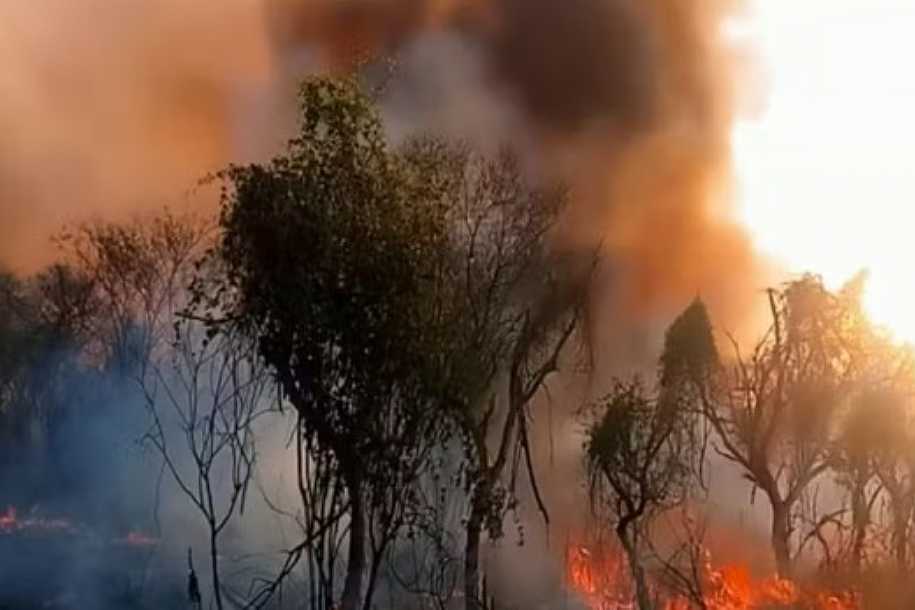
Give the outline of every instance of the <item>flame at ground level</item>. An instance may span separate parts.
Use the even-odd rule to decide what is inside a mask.
[[[702,599],[706,610],[770,610],[778,608],[791,608],[801,610],[860,610],[859,595],[848,592],[837,593],[803,587],[791,581],[774,576],[755,578],[747,566],[736,564],[714,567],[707,562],[700,567]],[[626,560],[614,549],[593,549],[580,545],[569,545],[566,555],[566,577],[568,585],[591,610],[637,610],[633,585]],[[655,586],[655,594],[663,610],[686,610],[699,606],[685,595],[672,592],[665,593]]]
[[[21,531],[47,531],[72,532],[76,531],[76,527],[67,519],[57,518],[51,519],[31,516],[20,518],[15,507],[10,506],[2,513],[0,513],[0,534],[8,534]]]
[[[28,516],[21,517],[19,512],[14,506],[8,506],[0,515],[0,536],[21,533],[51,535],[55,533],[66,534],[87,534],[88,530],[84,527],[78,525],[68,518],[51,518],[38,516],[31,510]],[[128,532],[124,537],[112,539],[113,544],[127,545],[133,547],[151,547],[157,544],[159,540],[137,530]]]

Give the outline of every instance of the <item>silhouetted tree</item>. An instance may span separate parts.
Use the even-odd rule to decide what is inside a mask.
[[[254,423],[256,419],[270,408],[270,378],[265,373],[259,359],[252,357],[250,344],[245,338],[229,333],[208,333],[201,323],[186,319],[177,322],[169,356],[150,364],[142,382],[146,406],[152,422],[150,429],[144,438],[161,456],[172,479],[203,517],[207,524],[213,601],[219,610],[224,607],[224,592],[219,557],[219,538],[234,515],[243,513],[249,485],[254,474],[256,456]]]
[[[27,494],[41,493],[43,488],[59,488],[61,481],[56,479],[62,474],[57,441],[61,440],[63,427],[71,421],[82,404],[100,398],[97,372],[81,363],[80,356],[86,340],[82,330],[90,309],[91,283],[76,270],[64,265],[54,265],[34,276],[21,280],[8,275],[0,278],[0,436],[4,437],[0,465],[14,466],[7,473],[19,480],[19,485],[5,486]],[[39,497],[17,499],[37,501]],[[90,415],[87,408],[81,415]]]
[[[683,393],[700,408],[715,433],[717,453],[739,466],[753,485],[763,491],[772,510],[771,540],[779,573],[790,575],[793,557],[791,541],[795,508],[809,485],[829,468],[832,445],[836,435],[837,416],[849,391],[854,387],[860,356],[860,293],[851,288],[835,294],[828,291],[817,277],[808,276],[767,293],[772,324],[748,355],[733,341],[733,361],[718,365],[710,321],[701,301],[693,303],[672,326],[665,349],[663,379],[666,391]]]
[[[91,293],[85,296],[91,304],[91,311],[81,322],[81,331],[86,337],[88,355],[97,362],[123,368],[120,376],[136,378],[159,347],[169,348],[176,314],[185,304],[197,261],[211,244],[213,229],[211,220],[188,213],[178,215],[165,208],[161,213],[146,217],[137,217],[125,222],[97,221],[85,223],[65,230],[55,238],[64,260],[90,283]]]
[[[314,78],[301,87],[301,128],[286,154],[268,164],[229,168],[219,176],[225,185],[218,252],[224,266],[223,282],[214,292],[198,293],[199,302],[209,305],[213,327],[230,324],[256,342],[258,354],[274,372],[284,397],[299,413],[302,432],[342,484],[349,527],[347,565],[340,608],[358,610],[373,584],[366,575],[373,515],[391,519],[410,498],[412,482],[422,468],[428,448],[437,445],[441,418],[435,411],[440,391],[432,371],[439,342],[436,303],[429,299],[443,255],[443,211],[441,187],[423,175],[408,157],[388,148],[376,109],[354,82]]]
[[[596,259],[588,256],[568,255],[554,248],[554,231],[569,198],[561,187],[535,185],[526,177],[516,157],[508,150],[491,159],[465,148],[429,138],[413,143],[406,153],[445,186],[448,257],[443,260],[435,301],[441,304],[446,332],[445,349],[439,351],[445,411],[464,449],[463,483],[468,495],[463,581],[466,609],[480,609],[481,541],[485,531],[493,540],[501,536],[505,513],[516,505],[515,486],[526,475],[541,512],[548,515],[537,485],[528,429],[532,406],[546,387],[550,376],[559,369],[561,355],[579,327]]]
[[[888,552],[900,573],[904,573],[909,567],[910,530],[915,509],[915,452],[913,448],[911,402],[904,389],[893,384],[884,384],[857,397],[843,426],[843,433],[838,447],[835,468],[839,482],[850,494],[853,541],[852,566],[860,567],[869,526],[882,517],[875,507],[881,498],[889,533]]]
[[[595,507],[609,512],[616,534],[625,553],[635,586],[637,602],[640,610],[649,610],[654,607],[646,573],[645,555],[650,546],[646,538],[649,534],[648,527],[653,518],[685,501],[691,480],[690,452],[694,450],[689,434],[689,413],[677,401],[665,401],[649,394],[639,380],[629,382],[617,382],[609,394],[596,405],[597,419],[588,427],[585,451],[591,501]]]
[[[855,571],[859,571],[864,560],[868,531],[872,523],[875,504],[884,490],[880,477],[881,472],[888,474],[896,469],[885,470],[883,456],[889,453],[884,449],[893,444],[898,430],[904,430],[902,412],[893,408],[891,395],[883,391],[871,389],[852,399],[849,412],[842,423],[835,447],[832,467],[838,485],[846,491],[848,497],[851,537],[846,553],[851,567]]]

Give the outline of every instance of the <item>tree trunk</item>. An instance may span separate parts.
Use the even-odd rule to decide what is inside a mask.
[[[897,506],[894,512],[893,527],[893,537],[894,557],[896,562],[897,568],[901,573],[905,573],[908,567],[908,561],[909,527],[908,512]]]
[[[464,561],[464,586],[465,610],[482,610],[483,606],[480,597],[480,543],[481,539],[485,504],[475,494],[466,528],[465,556]]]
[[[215,604],[218,610],[223,610],[223,606],[220,577],[219,577],[218,554],[218,545],[216,527],[215,522],[210,521],[210,543],[211,565],[211,571],[213,587],[213,592]]]
[[[789,541],[790,533],[790,511],[785,502],[770,498],[772,513],[772,521],[771,542],[774,553],[778,575],[783,578],[790,578],[792,573],[791,557]]]
[[[644,569],[639,556],[637,546],[629,530],[628,524],[622,522],[616,529],[617,535],[626,554],[631,574],[635,587],[636,599],[639,610],[653,610],[654,604],[653,604]]]
[[[865,545],[867,527],[869,520],[867,501],[863,487],[859,483],[853,491],[852,508],[853,534],[852,557],[852,566],[856,571],[860,569],[863,559],[864,543]]]
[[[363,504],[363,493],[360,476],[353,474],[346,477],[347,490],[350,501],[350,523],[347,565],[340,610],[361,610],[361,599],[366,560],[365,542],[367,533],[365,512]]]
[[[368,575],[368,582],[363,601],[363,610],[370,610],[373,599],[377,586],[377,582],[382,560],[385,555],[385,549],[388,547],[389,539],[383,543],[380,548],[371,548],[372,557]]]

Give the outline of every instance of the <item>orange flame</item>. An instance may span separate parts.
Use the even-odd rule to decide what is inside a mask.
[[[4,513],[0,514],[0,532],[4,533],[16,529],[17,521],[17,514],[14,507],[10,506]]]
[[[48,519],[36,517],[19,518],[15,507],[9,506],[4,513],[0,514],[0,534],[7,534],[24,530],[38,530],[61,531],[72,532],[76,529],[69,520],[60,518],[56,519]]]
[[[735,564],[714,568],[710,565],[704,566],[703,601],[707,610],[757,610],[788,607],[804,610],[859,610],[861,606],[858,596],[853,593],[835,593],[827,591],[807,590],[793,581],[774,576],[755,578],[747,566]],[[582,600],[590,610],[634,610],[633,589],[625,558],[618,552],[592,549],[579,545],[569,545],[566,556],[567,584]],[[683,596],[669,595],[660,606],[665,610],[687,610],[695,605]]]
[[[158,540],[143,533],[138,531],[132,531],[127,534],[127,536],[116,541],[130,546],[137,547],[146,547],[158,545]]]
[[[57,532],[74,533],[86,530],[81,527],[77,527],[70,519],[60,518],[43,518],[32,515],[22,519],[15,507],[9,506],[4,512],[0,513],[0,535],[7,535],[19,532]],[[158,544],[158,540],[139,531],[131,531],[125,537],[112,540],[116,544],[122,544],[134,547],[150,547]]]
[[[584,546],[570,545],[567,554],[567,578],[572,589],[580,595],[592,610],[614,610],[630,607],[633,591],[628,578],[628,566],[619,554],[593,551]]]

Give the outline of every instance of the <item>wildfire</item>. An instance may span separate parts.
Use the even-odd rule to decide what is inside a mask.
[[[5,532],[14,529],[17,522],[15,509],[13,507],[9,507],[5,513],[0,514],[0,532]]]
[[[15,507],[9,506],[4,513],[0,513],[0,534],[8,534],[25,530],[35,531],[38,530],[42,531],[75,532],[76,528],[69,520],[60,518],[54,519],[49,519],[32,516],[21,518],[17,517],[17,511]]]
[[[792,581],[775,576],[755,578],[747,566],[736,564],[714,568],[710,565],[704,566],[703,601],[706,610],[758,610],[778,608],[793,608],[799,610],[858,610],[861,606],[856,596],[850,593],[836,594],[825,591],[808,591]],[[566,557],[567,580],[571,589],[576,592],[591,610],[633,610],[637,607],[633,599],[633,588],[624,557],[618,551],[594,550],[578,545],[570,545]],[[680,595],[669,595],[659,607],[665,610],[687,610],[698,605]]]
[[[42,518],[33,514],[27,517],[20,517],[16,507],[10,506],[0,514],[0,535],[8,535],[23,532],[32,533],[36,532],[47,533],[65,533],[69,534],[88,533],[84,528],[76,526],[71,520],[64,518]],[[114,539],[112,543],[134,547],[150,547],[158,544],[158,540],[139,531],[131,531],[125,537]]]
[[[567,576],[570,587],[581,596],[592,610],[621,610],[635,607],[632,603],[633,591],[627,574],[628,566],[619,554],[595,551],[579,545],[570,545],[567,554]]]
[[[124,537],[116,540],[116,542],[130,546],[137,547],[148,547],[158,545],[158,540],[141,532],[135,531],[131,531]]]

